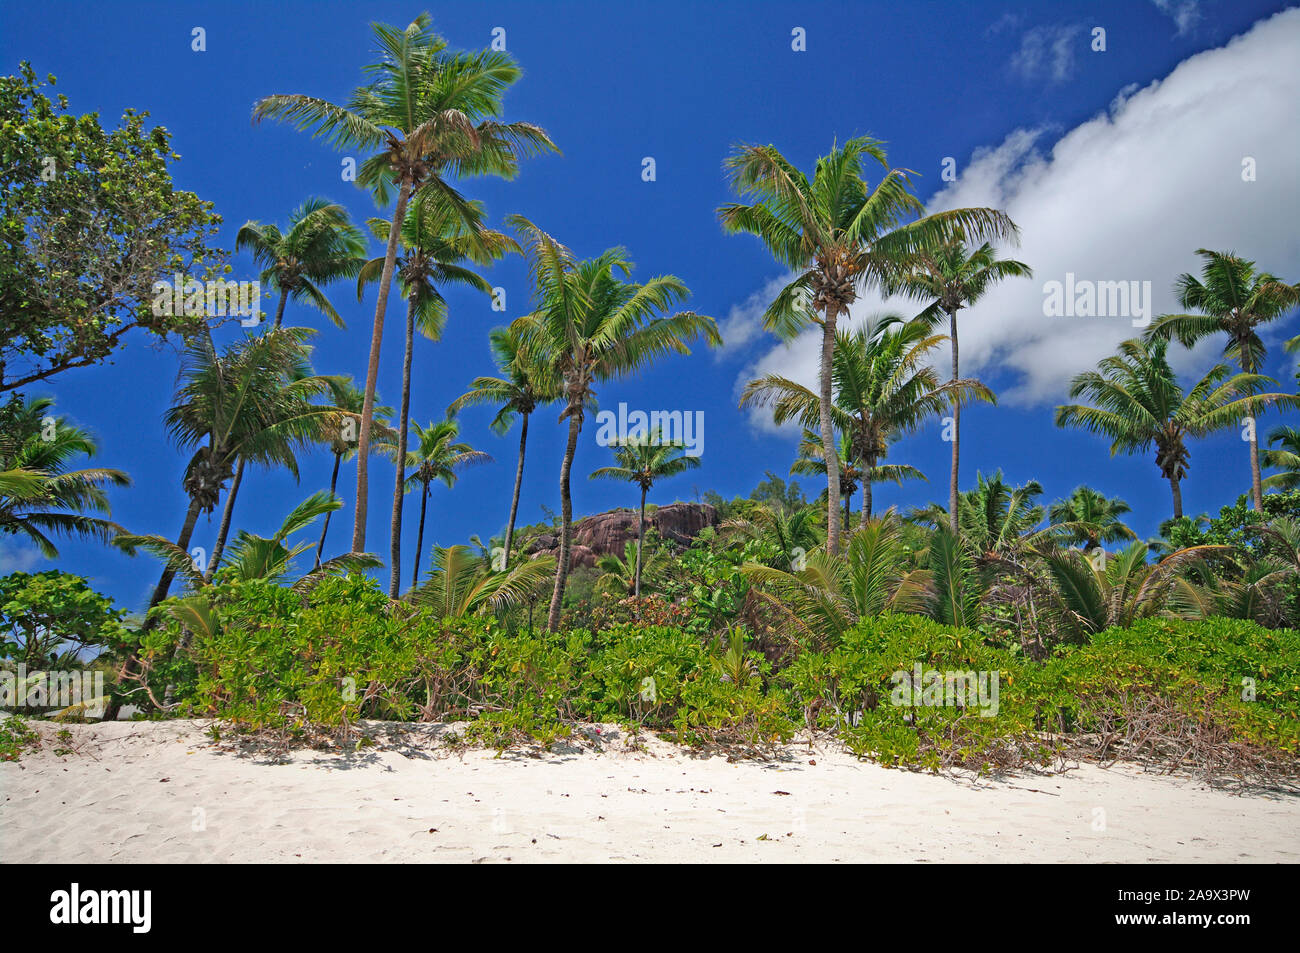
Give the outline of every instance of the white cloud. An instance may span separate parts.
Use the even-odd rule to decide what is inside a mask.
[[[1010,63],[1012,70],[1025,80],[1031,81],[1046,77],[1053,82],[1061,82],[1073,75],[1075,64],[1075,51],[1081,31],[1080,25],[1052,25],[1032,28],[1023,34],[1020,47],[1012,57]]]
[[[1043,315],[1044,282],[1064,281],[1067,271],[1083,279],[1151,281],[1154,315],[1176,309],[1172,283],[1181,272],[1200,270],[1196,248],[1236,251],[1290,281],[1300,277],[1300,235],[1294,227],[1300,204],[1300,139],[1293,120],[1300,89],[1294,51],[1300,47],[1300,10],[1286,10],[1223,46],[1188,58],[1168,76],[1141,89],[1124,88],[1108,110],[1050,143],[1047,129],[1018,129],[997,146],[977,151],[959,177],[926,204],[932,210],[968,206],[1004,208],[1022,229],[1022,247],[1004,252],[1033,266],[1034,279],[1014,279],[992,289],[980,303],[960,314],[962,371],[998,378],[1000,401],[1026,405],[1051,404],[1064,398],[1070,379],[1113,351],[1117,342],[1140,333],[1129,318],[1048,318]],[[810,331],[788,346],[778,345],[756,359],[741,377],[776,370],[810,385],[816,382],[818,335]],[[1209,342],[1194,355],[1171,351],[1183,371],[1204,366],[1219,349]],[[883,304],[873,293],[854,306],[850,317],[857,322]],[[1242,181],[1242,161],[1247,155],[1256,161],[1257,181]],[[936,353],[937,366],[946,367],[947,355]]]
[[[37,566],[44,558],[37,549],[0,541],[0,575],[6,575],[16,572],[29,572]]]
[[[1176,35],[1181,36],[1191,31],[1199,21],[1202,15],[1199,6],[1199,0],[1153,0],[1154,4],[1160,12],[1174,20],[1176,28]]]

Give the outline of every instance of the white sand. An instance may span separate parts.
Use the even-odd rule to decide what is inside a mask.
[[[535,757],[526,753],[450,752],[439,741],[444,726],[420,726],[404,750],[368,750],[352,755],[299,751],[283,763],[215,748],[197,722],[135,723],[72,726],[74,754],[54,755],[53,726],[43,724],[44,748],[15,763],[0,764],[0,858],[7,862],[317,862],[418,861],[706,862],[710,861],[1293,862],[1300,860],[1300,796],[1233,795],[1190,780],[1086,765],[1063,774],[978,782],[885,769],[824,745],[790,747],[784,760],[762,763],[702,758],[647,736],[644,751],[627,751],[615,728],[605,727],[603,752],[574,748]]]

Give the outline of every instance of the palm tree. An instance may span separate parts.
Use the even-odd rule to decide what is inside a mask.
[[[412,586],[418,583],[420,562],[430,484],[437,479],[450,488],[455,484],[460,469],[472,464],[490,462],[492,458],[484,452],[475,450],[466,443],[457,442],[460,426],[452,420],[442,420],[422,428],[418,423],[414,425],[416,440],[414,449],[406,454],[404,465],[399,464],[398,471],[404,475],[407,489],[421,488],[420,517],[418,527],[416,555],[412,578]],[[395,457],[395,445],[385,444],[381,451]]]
[[[674,476],[700,465],[699,457],[685,455],[680,444],[664,443],[657,428],[642,439],[631,439],[612,446],[617,465],[599,468],[590,474],[590,479],[614,479],[636,484],[640,489],[640,500],[636,546],[636,565],[633,595],[639,598],[641,591],[642,552],[644,542],[646,497],[650,488],[660,480]]]
[[[782,508],[762,505],[755,508],[748,519],[734,518],[722,523],[722,529],[759,543],[773,556],[758,561],[773,568],[789,572],[798,570],[799,554],[808,554],[823,542],[813,508],[805,507],[788,513]]]
[[[567,578],[572,529],[571,468],[586,409],[594,394],[593,383],[636,371],[666,353],[690,353],[686,343],[702,335],[711,346],[722,342],[714,319],[688,311],[655,317],[689,295],[686,286],[673,275],[657,276],[641,285],[621,279],[631,273],[632,265],[623,249],[609,249],[597,258],[576,262],[568,249],[520,215],[511,219],[523,239],[538,309],[513,323],[524,345],[547,370],[545,375],[560,380],[565,406],[558,421],[568,421],[568,437],[561,469],[561,534],[554,589],[548,615],[548,629],[558,629],[563,594]]]
[[[1032,480],[1019,487],[1007,483],[1000,469],[988,479],[978,472],[976,488],[958,494],[958,529],[955,534],[951,529],[951,513],[936,503],[909,516],[913,522],[927,524],[935,529],[946,528],[951,535],[967,544],[972,552],[985,557],[1009,554],[1044,541],[1059,531],[1057,527],[1038,528],[1047,514],[1046,509],[1035,501],[1044,493],[1042,485]]]
[[[907,268],[891,288],[915,298],[934,299],[916,319],[928,328],[936,327],[947,316],[951,353],[952,383],[960,380],[959,364],[958,311],[971,307],[996,283],[1010,277],[1032,277],[1032,269],[1021,261],[999,258],[991,245],[986,241],[973,251],[968,248],[964,232],[958,228],[949,240],[910,259]],[[960,443],[960,403],[954,403],[952,410],[953,419],[949,500],[950,528],[958,533],[957,513]]]
[[[864,471],[859,468],[849,436],[837,429],[837,462],[839,469],[839,483],[844,503],[844,530],[849,529],[853,496],[857,491],[860,482],[865,484]],[[805,427],[796,450],[796,458],[790,467],[789,474],[797,476],[826,475],[826,463],[819,435]]]
[[[366,68],[370,82],[356,89],[345,107],[302,94],[272,95],[254,105],[254,122],[269,118],[289,122],[300,130],[309,130],[344,150],[379,150],[364,161],[358,170],[357,183],[372,190],[381,205],[387,205],[396,186],[396,203],[389,230],[371,338],[358,449],[358,479],[352,550],[365,550],[368,483],[368,457],[385,313],[396,261],[399,235],[410,200],[418,193],[437,195],[469,217],[470,207],[444,177],[491,174],[511,179],[517,172],[519,159],[556,148],[544,130],[529,123],[501,121],[504,93],[522,74],[514,60],[502,51],[454,52],[432,29],[429,14],[422,13],[402,31],[388,24],[371,24],[381,59]]]
[[[1173,337],[1188,348],[1204,338],[1219,334],[1227,336],[1223,354],[1237,363],[1243,373],[1253,376],[1262,370],[1266,350],[1257,330],[1300,304],[1300,285],[1289,285],[1271,274],[1255,271],[1255,263],[1232,254],[1200,249],[1196,253],[1204,259],[1201,280],[1188,273],[1181,274],[1175,286],[1180,306],[1196,313],[1162,315],[1144,332],[1147,339],[1167,341]],[[1249,400],[1245,406],[1254,509],[1261,513],[1263,508],[1259,450],[1255,426],[1255,404]],[[1278,404],[1291,410],[1300,405],[1300,400],[1291,398]]]
[[[351,377],[341,376],[329,376],[330,399],[337,411],[325,419],[319,441],[329,448],[334,459],[329,490],[331,494],[336,493],[338,477],[341,463],[355,454],[357,446],[357,437],[364,396]],[[374,409],[376,426],[381,441],[391,441],[395,434],[386,424],[393,411],[392,407],[375,405]],[[315,556],[315,569],[320,566],[333,509],[325,512],[325,518]],[[372,452],[380,445],[372,443]]]
[[[467,546],[455,545],[446,548],[434,546],[431,570],[427,579],[407,594],[406,598],[413,603],[434,609],[442,618],[461,617],[489,612],[500,613],[532,600],[553,571],[553,556],[540,556],[502,572],[489,571]]]
[[[117,524],[92,513],[110,514],[106,486],[130,486],[130,478],[120,470],[98,467],[69,471],[68,463],[81,455],[93,457],[99,449],[90,433],[52,414],[53,398],[19,399],[9,402],[0,448],[0,534],[23,536],[34,542],[45,558],[56,559],[60,553],[47,533],[109,542],[122,529]]]
[[[1300,487],[1300,429],[1290,426],[1279,426],[1268,433],[1268,444],[1270,449],[1264,450],[1261,455],[1261,465],[1271,469],[1280,469],[1282,472],[1271,475],[1262,482],[1265,489],[1291,490]],[[1279,449],[1272,449],[1274,444],[1279,444]]]
[[[1124,499],[1107,497],[1102,493],[1088,486],[1078,486],[1069,498],[1052,503],[1048,510],[1049,520],[1055,525],[1064,527],[1062,537],[1066,542],[1078,544],[1086,551],[1098,549],[1102,544],[1136,539],[1136,534],[1119,519],[1132,510]]]
[[[772,145],[740,146],[726,162],[735,191],[755,204],[727,204],[717,210],[723,227],[727,232],[746,232],[758,236],[779,262],[800,274],[780,291],[764,315],[764,327],[789,340],[811,323],[822,326],[820,369],[820,430],[825,460],[835,456],[832,404],[832,381],[837,319],[847,314],[861,287],[886,287],[906,257],[933,248],[960,228],[980,239],[1015,238],[1016,227],[1004,213],[990,209],[958,209],[936,213],[902,225],[905,219],[923,212],[922,204],[911,192],[907,170],[889,169],[880,141],[859,136],[819,159],[811,181]],[[839,503],[838,468],[827,469],[828,503],[828,546],[832,554],[839,551]],[[870,158],[887,171],[873,190],[864,182],[863,163]]]
[[[638,584],[639,571],[655,581],[673,564],[670,555],[662,550],[650,556],[642,568],[639,559],[640,550],[639,541],[630,540],[625,543],[623,558],[613,553],[598,556],[595,565],[601,573],[595,584],[596,589],[625,596],[639,597]],[[654,583],[650,582],[646,588],[655,589]]]
[[[1277,393],[1254,395],[1255,388],[1273,379],[1256,374],[1241,373],[1230,376],[1228,365],[1218,363],[1185,394],[1167,360],[1168,340],[1155,338],[1146,341],[1133,339],[1120,343],[1119,354],[1104,358],[1095,370],[1075,376],[1070,389],[1071,398],[1087,395],[1097,406],[1066,405],[1055,408],[1056,426],[1077,426],[1112,438],[1111,454],[1145,452],[1154,445],[1157,465],[1172,489],[1174,518],[1182,517],[1181,479],[1185,478],[1190,454],[1186,443],[1188,437],[1200,437],[1235,425],[1240,416],[1255,407],[1277,404],[1294,405],[1293,396]]]
[[[350,222],[345,208],[318,198],[309,198],[290,214],[288,231],[282,233],[276,225],[249,221],[237,233],[236,250],[249,250],[262,270],[259,281],[280,292],[273,327],[280,328],[288,299],[307,302],[327,316],[338,328],[345,328],[344,322],[321,287],[339,279],[355,277],[363,264],[366,242],[363,233]]]
[[[400,235],[404,255],[396,262],[400,290],[408,303],[405,328],[402,388],[397,433],[397,459],[404,459],[406,451],[415,327],[429,340],[440,340],[448,312],[439,286],[460,283],[490,295],[493,290],[486,280],[460,263],[467,260],[482,265],[501,257],[507,252],[520,250],[512,238],[482,226],[482,205],[471,202],[472,215],[468,219],[436,198],[419,198],[410,205]],[[405,492],[404,478],[399,466],[395,482],[390,531],[390,597],[396,598],[400,588],[402,506]],[[358,278],[358,301],[366,284],[381,278],[385,259],[379,258],[366,263]],[[378,238],[386,234],[391,224],[381,219],[371,219],[369,225]]]
[[[448,417],[458,414],[465,407],[485,404],[498,406],[498,411],[490,425],[493,432],[502,435],[507,432],[517,414],[521,420],[521,431],[516,474],[504,544],[505,566],[509,565],[522,482],[530,416],[540,404],[552,402],[559,395],[556,381],[547,378],[545,369],[532,359],[515,329],[498,327],[490,333],[490,346],[500,373],[500,377],[477,377],[470,383],[470,389],[447,408]]]

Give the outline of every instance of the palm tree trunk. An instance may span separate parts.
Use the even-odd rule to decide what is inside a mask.
[[[315,557],[315,569],[319,569],[322,561],[322,556],[331,517],[333,510],[326,512],[323,526]],[[336,488],[342,454],[335,452],[330,487],[331,496],[336,495]]]
[[[358,468],[354,523],[351,552],[365,552],[368,485],[368,457],[385,313],[394,271],[399,235],[414,182],[408,177],[403,177],[387,243],[385,260],[378,291],[378,297],[373,325],[357,450],[358,456]]]
[[[1257,421],[1252,407],[1250,414],[1250,425],[1249,448],[1252,484],[1252,495],[1253,505],[1256,512],[1263,513],[1262,479],[1256,430]]]
[[[396,599],[400,589],[400,572],[402,511],[405,493],[405,465],[407,449],[407,433],[409,412],[414,323],[417,303],[414,290],[413,288],[408,303],[405,328],[405,344],[396,459],[397,463],[390,532],[390,597]]]
[[[832,306],[824,314],[823,338],[820,366],[820,425],[827,476],[827,522],[828,530],[827,549],[833,555],[838,553],[840,537],[840,491],[839,468],[836,464],[839,458],[834,436],[832,421],[832,365],[835,341],[836,309]]]
[[[1179,478],[1175,476],[1170,476],[1169,481],[1171,486],[1173,501],[1173,514],[1175,519],[1181,518],[1183,514],[1182,497]]]
[[[642,554],[644,536],[645,514],[645,509],[647,489],[643,486],[641,490],[636,557],[634,596],[639,598],[641,591]]]
[[[241,484],[245,465],[245,461],[242,457],[238,463],[222,514],[218,534],[214,548],[204,573],[204,580],[210,582],[224,552],[225,544],[231,524],[233,508],[237,494]]]
[[[562,599],[568,574],[571,536],[572,504],[570,488],[570,474],[581,424],[578,414],[582,408],[580,404],[570,416],[568,438],[562,465],[560,484],[562,509],[562,527],[554,588],[548,614],[548,631],[557,631],[560,620]]]
[[[529,414],[524,414],[522,418],[522,425],[516,477],[505,541],[505,559],[503,568],[508,569],[512,550],[513,535],[521,489],[528,430]]]
[[[959,465],[960,406],[955,404],[952,409],[953,421],[953,438],[952,442],[949,505],[949,516],[950,528],[955,535],[959,532],[958,521]],[[959,380],[959,355],[956,310],[949,313],[950,321],[951,360],[952,364],[952,382]]]
[[[277,308],[276,315],[274,320],[273,329],[280,329],[287,300],[287,293],[282,289]]]
[[[850,528],[851,518],[851,499],[854,492],[850,491],[845,494],[844,501],[844,516],[843,525],[846,536]]]
[[[426,481],[422,487],[421,506],[417,537],[417,546],[412,581],[412,587],[418,584],[418,574],[422,548],[429,485]]]
[[[864,527],[872,516],[874,500],[873,488],[870,475],[875,468],[876,462],[874,458],[863,460],[862,466],[863,472],[863,502],[860,521],[860,525]]]

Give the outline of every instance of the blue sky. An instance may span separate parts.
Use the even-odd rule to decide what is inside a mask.
[[[1014,482],[1038,478],[1052,500],[1084,482],[1130,501],[1136,531],[1151,534],[1170,511],[1169,491],[1149,457],[1110,459],[1101,439],[1053,428],[1050,414],[1072,376],[1134,331],[1123,321],[1053,326],[1041,313],[1042,283],[1072,270],[1082,278],[1151,280],[1159,313],[1179,270],[1196,270],[1195,248],[1236,249],[1289,280],[1300,278],[1296,217],[1298,12],[1262,0],[1086,3],[582,3],[461,3],[432,8],[435,27],[459,48],[485,47],[498,26],[525,74],[507,97],[507,117],[543,124],[564,154],[528,161],[516,181],[474,180],[462,188],[485,203],[494,222],[522,212],[584,256],[623,244],[638,266],[636,277],[675,273],[693,290],[690,307],[718,318],[730,333],[726,349],[666,360],[646,374],[600,387],[601,405],[705,412],[704,466],[655,489],[653,502],[748,493],[768,469],[786,475],[796,439],[735,408],[738,385],[756,368],[807,375],[813,364],[807,339],[786,348],[755,328],[755,312],[781,271],[754,238],[723,235],[713,210],[730,199],[721,163],[735,142],[772,142],[805,169],[835,141],[866,132],[887,142],[891,164],[915,170],[917,193],[935,207],[992,202],[1008,209],[1024,229],[1023,257],[1037,274],[969,316],[971,366],[1005,398],[963,417],[963,483],[1001,467]],[[249,124],[252,103],[270,93],[303,92],[343,102],[372,58],[369,20],[406,24],[422,7],[396,3],[3,3],[0,7],[0,61],[9,73],[25,58],[42,74],[55,73],[75,112],[98,111],[109,125],[131,106],[172,132],[177,184],[213,201],[224,218],[223,247],[248,218],[283,223],[294,206],[312,194],[343,202],[358,222],[377,213],[368,196],[340,178],[340,154],[285,126]],[[113,493],[113,518],[133,531],[176,535],[187,504],[179,483],[188,455],[168,443],[160,420],[176,379],[177,355],[135,338],[102,367],[71,372],[27,393],[56,396],[59,410],[99,436],[102,464],[128,470],[135,486]],[[449,291],[450,322],[441,342],[416,342],[413,419],[436,420],[474,375],[492,372],[487,331],[528,307],[525,267],[517,258],[493,267],[488,277],[508,292],[505,316],[471,292]],[[495,437],[486,410],[462,414],[464,438],[497,459],[433,494],[426,539],[445,545],[503,529],[514,472],[517,433]],[[331,457],[324,451],[304,457],[300,485],[283,473],[249,471],[236,508],[235,526],[266,533],[303,496],[328,484]],[[363,377],[374,297],[359,305],[343,283],[331,292],[349,327],[340,332],[314,312],[291,304],[285,322],[317,327],[316,369]],[[1245,445],[1231,433],[1195,443],[1184,493],[1187,512],[1215,511],[1247,487]],[[133,609],[142,607],[159,570],[154,561],[71,540],[57,562]],[[519,522],[535,522],[557,506],[562,431],[546,408],[535,417]],[[931,483],[877,488],[877,504],[908,506],[946,498],[947,449],[936,424],[903,441],[890,458],[925,470]],[[609,461],[589,422],[575,462],[575,508],[579,514],[636,503],[633,489],[584,477]],[[369,547],[385,553],[393,470],[378,460],[372,466]],[[395,404],[400,378],[402,305],[393,297],[383,350],[380,396]],[[0,569],[50,567],[11,539],[0,542]],[[339,482],[348,505],[330,529],[335,552],[347,542],[354,476],[349,467]],[[417,499],[412,495],[406,523],[406,567],[414,545]],[[1289,386],[1292,372],[1275,347],[1268,370]],[[1258,180],[1243,184],[1238,167],[1244,155],[1258,159]],[[219,512],[196,530],[194,544],[211,546]],[[1180,356],[1187,374],[1207,369],[1212,354]],[[206,53],[190,50],[195,26],[206,29]],[[939,178],[945,156],[956,161],[957,183]],[[790,49],[795,27],[806,30],[807,51]],[[641,180],[646,156],[656,159],[657,181]],[[1090,49],[1096,26],[1106,30],[1105,52]],[[236,275],[254,277],[250,259],[236,256]],[[1253,68],[1260,79],[1232,85]],[[1298,332],[1293,314],[1280,331]]]

